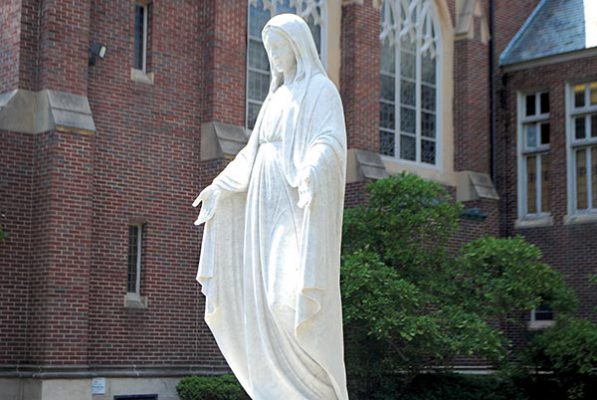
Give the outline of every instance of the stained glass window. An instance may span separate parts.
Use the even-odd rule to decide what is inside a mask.
[[[439,44],[439,30],[433,2],[428,0],[411,0],[407,1],[385,0],[382,5],[381,18],[381,49],[380,72],[381,87],[380,96],[380,154],[421,164],[436,165],[438,160],[438,86],[437,82],[438,70],[437,52],[436,48]]]

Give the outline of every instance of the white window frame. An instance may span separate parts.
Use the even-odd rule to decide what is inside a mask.
[[[530,317],[528,323],[527,328],[532,331],[537,330],[541,330],[546,329],[554,325],[555,325],[555,320],[553,318],[548,320],[546,319],[537,320],[536,315],[537,308],[533,308],[530,313]],[[553,315],[553,311],[551,311],[552,313]]]
[[[135,4],[135,15],[137,6],[143,8],[143,33],[141,46],[142,46],[141,54],[142,54],[142,69],[134,68],[144,73],[147,73],[147,61],[148,27],[148,21],[149,3],[142,1],[136,1]]]
[[[434,1],[429,1],[431,10],[431,18],[436,32],[435,51],[435,93],[436,97],[435,122],[435,160],[434,164],[425,163],[421,161],[422,122],[421,92],[422,82],[421,55],[422,42],[421,31],[416,29],[416,46],[415,88],[416,92],[415,97],[415,161],[400,158],[400,98],[401,94],[400,81],[400,55],[401,49],[399,40],[393,47],[395,68],[394,75],[395,88],[394,93],[394,135],[395,139],[394,148],[394,156],[380,154],[382,160],[390,162],[397,162],[403,165],[418,167],[439,171],[443,171],[443,137],[442,133],[443,121],[443,95],[442,90],[443,76],[442,72],[443,58],[443,46],[440,22],[437,9]],[[417,6],[423,3],[419,0]],[[390,131],[380,127],[380,130]]]
[[[249,72],[251,71],[263,73],[269,72],[250,67],[249,62],[249,46],[251,40],[258,41],[263,45],[262,38],[260,37],[251,36],[249,31],[250,27],[250,16],[251,0],[247,0],[247,24],[246,29],[247,33],[246,52],[246,64],[245,69],[246,73],[245,86],[245,129],[249,130],[248,124],[249,108],[249,103],[257,104],[261,107],[263,103],[259,101],[249,98]],[[328,22],[328,18],[327,1],[320,1],[319,4],[321,15],[321,21],[318,25],[320,28],[320,59],[325,69],[327,69],[327,60],[328,34],[327,30]],[[276,0],[271,1],[274,7],[272,10],[272,17],[278,14],[275,11]]]
[[[550,144],[541,144],[541,134],[540,125],[543,123],[550,123],[550,113],[541,113],[541,95],[549,92],[545,90],[544,91],[524,92],[519,92],[517,98],[517,138],[518,192],[518,216],[519,220],[534,220],[547,219],[551,218],[551,211],[543,211],[542,202],[542,182],[543,172],[541,167],[542,155],[549,154],[550,148]],[[527,207],[528,201],[527,172],[527,164],[526,160],[528,156],[536,156],[536,202],[535,209],[538,211],[534,213],[529,213]],[[526,147],[525,126],[535,124],[537,127],[537,135],[538,145],[531,149]],[[535,106],[536,114],[529,116],[526,115],[526,97],[530,95],[535,95]]]
[[[579,116],[593,115],[597,114],[597,104],[590,106],[590,84],[597,82],[597,77],[580,81],[569,82],[566,86],[565,92],[566,100],[566,139],[567,161],[568,189],[568,217],[575,216],[584,216],[597,217],[597,199],[593,199],[592,192],[592,171],[590,167],[592,163],[590,148],[597,146],[597,137],[591,138],[591,118],[586,118],[585,125],[586,139],[579,140],[575,139],[575,118]],[[576,150],[583,147],[587,149],[586,163],[590,166],[587,169],[587,201],[588,209],[577,210],[577,201],[578,199],[576,173]],[[584,96],[584,107],[575,107],[575,98],[574,86],[581,84],[586,85]],[[575,221],[572,218],[569,222]]]

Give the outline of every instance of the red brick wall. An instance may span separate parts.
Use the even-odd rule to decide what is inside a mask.
[[[457,41],[454,46],[455,56],[454,81],[454,120],[455,160],[454,164],[455,170],[471,170],[486,173],[490,172],[489,162],[490,150],[490,112],[489,101],[490,93],[489,78],[488,47],[477,38]]]
[[[26,350],[26,334],[28,311],[28,288],[32,249],[30,238],[33,228],[31,214],[33,199],[31,193],[33,170],[33,154],[35,136],[11,132],[0,131],[0,224],[7,236],[0,244],[0,304],[0,364],[15,364],[24,359]]]
[[[379,130],[380,66],[379,62],[380,50],[380,17],[379,10],[374,8],[371,0],[366,0],[363,5],[355,4],[349,5],[342,8],[341,48],[342,53],[341,72],[341,83],[340,92],[342,97],[347,130],[348,148],[355,148],[374,151],[379,151]]]
[[[108,45],[108,56],[90,68],[89,98],[97,129],[93,159],[94,203],[93,220],[93,245],[90,291],[90,338],[89,363],[94,364],[222,364],[222,359],[202,319],[204,305],[195,277],[198,261],[200,231],[193,224],[198,211],[190,205],[203,186],[204,167],[199,160],[199,148],[202,98],[211,79],[202,75],[204,60],[203,22],[207,11],[216,2],[154,1],[152,7],[152,66],[154,85],[132,82],[130,76],[133,59],[133,7],[131,2],[120,2],[116,8],[113,1],[93,1],[91,39]],[[126,309],[123,305],[126,292],[128,225],[133,220],[144,220],[146,233],[141,294],[148,297],[149,308],[145,310]]]
[[[5,0],[0,7],[0,93],[15,89],[18,85],[19,52],[21,0]]]
[[[581,301],[579,311],[583,315],[596,317],[591,308],[597,303],[597,291],[588,284],[588,274],[597,272],[594,256],[596,249],[597,223],[577,225],[564,225],[563,220],[567,212],[567,194],[565,110],[565,86],[567,81],[592,77],[597,69],[597,56],[586,59],[540,67],[505,74],[505,85],[502,95],[501,106],[498,110],[499,123],[498,128],[498,175],[499,189],[502,200],[501,220],[503,231],[509,234],[521,234],[541,249],[547,262],[562,272],[570,286],[575,289]],[[548,227],[515,230],[514,225],[517,216],[517,157],[516,152],[517,134],[516,95],[517,91],[538,90],[548,90],[550,95],[550,122],[551,126],[550,141],[550,193],[552,214],[554,219],[554,226]]]
[[[241,126],[245,125],[246,50],[247,36],[246,32],[247,12],[246,3],[235,0],[209,0],[201,3],[200,10],[200,23],[202,28],[199,32],[199,43],[201,43],[201,52],[204,56],[202,61],[203,83],[201,99],[203,122],[219,121]]]
[[[39,47],[39,89],[47,88],[86,96],[87,82],[88,51],[89,47],[90,7],[91,0],[72,1],[68,0],[41,0]]]

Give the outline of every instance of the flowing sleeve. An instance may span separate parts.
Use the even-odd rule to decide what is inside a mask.
[[[300,265],[299,288],[296,299],[295,334],[302,347],[329,373],[336,392],[339,399],[347,399],[343,354],[342,314],[339,281],[340,271],[340,254],[346,163],[346,136],[343,112],[340,98],[333,84],[328,81],[304,120],[305,129],[302,133],[309,137],[299,170],[299,174],[309,171],[313,193],[313,199],[309,207],[304,210],[300,238]]]
[[[230,192],[244,192],[247,190],[258,146],[258,131],[255,129],[247,144],[216,178],[214,179],[213,184],[223,190]]]

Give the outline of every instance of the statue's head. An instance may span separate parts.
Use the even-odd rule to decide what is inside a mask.
[[[262,32],[262,37],[268,56],[272,72],[272,90],[284,82],[284,75],[291,74],[296,82],[300,82],[317,73],[327,75],[319,59],[316,46],[310,30],[306,22],[295,14],[279,14],[268,21]]]
[[[291,73],[295,72],[297,62],[296,59],[297,57],[293,48],[290,42],[280,30],[276,28],[270,28],[264,36],[265,42],[264,42],[272,67],[276,72],[280,72],[286,76]]]

